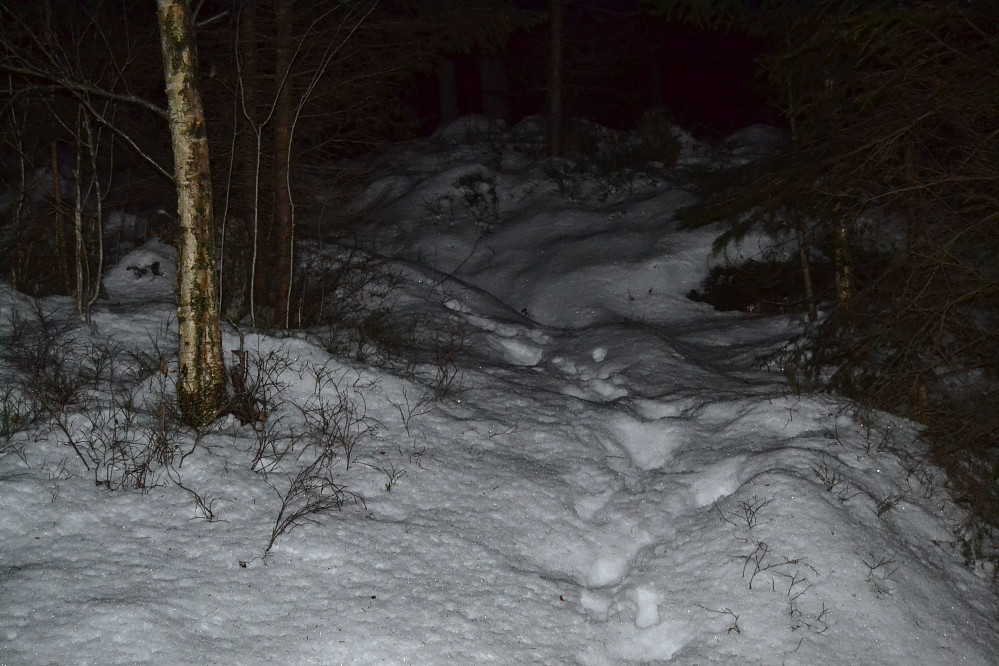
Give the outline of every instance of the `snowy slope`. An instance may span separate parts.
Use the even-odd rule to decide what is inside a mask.
[[[345,398],[359,417],[351,463],[339,459],[336,479],[350,494],[342,510],[283,534],[264,558],[286,487],[309,450],[303,439],[285,459],[252,461],[260,435],[230,417],[195,443],[191,432],[176,435],[192,453],[148,491],[111,492],[95,485],[60,429],[45,421],[12,436],[0,461],[0,663],[5,664],[830,664],[993,664],[998,657],[995,596],[986,574],[965,568],[954,534],[958,515],[909,424],[879,413],[860,418],[849,403],[831,396],[797,396],[756,360],[798,330],[794,320],[717,312],[683,297],[708,272],[713,231],[678,233],[671,215],[694,199],[678,174],[638,174],[622,188],[578,174],[573,197],[544,171],[531,123],[483,138],[482,122],[467,119],[436,137],[401,147],[364,199],[375,203],[365,234],[404,278],[399,303],[461,336],[464,350],[452,363],[423,359],[411,373],[329,356],[316,330],[285,337],[248,333],[244,344],[255,358],[272,359],[276,403],[266,422],[276,440],[307,429],[305,411],[326,400]],[[132,391],[154,427],[157,395],[169,397],[169,382],[156,372],[130,385],[127,370],[175,345],[171,250],[153,240],[109,273],[109,300],[97,304],[94,331],[74,328],[75,347],[115,340],[123,378],[115,387]],[[115,404],[111,393],[97,393],[63,419],[79,442]],[[29,304],[5,290],[2,309],[30,314]],[[69,302],[54,299],[41,306],[72,323]],[[433,399],[440,367],[453,372],[445,397]],[[217,520],[210,521],[178,480],[205,500]],[[0,373],[4,386],[14,386],[16,375],[9,361]],[[159,261],[162,276],[128,271]],[[226,330],[225,349],[239,347],[236,330]],[[2,317],[0,335],[11,337],[11,317]]]

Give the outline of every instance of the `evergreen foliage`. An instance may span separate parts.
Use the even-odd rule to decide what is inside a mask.
[[[836,271],[835,309],[798,348],[793,364],[801,378],[854,397],[866,405],[906,414],[926,424],[939,461],[949,470],[959,496],[981,519],[999,524],[999,243],[999,37],[999,8],[994,3],[824,2],[782,24],[781,46],[762,63],[776,102],[780,104],[791,131],[790,147],[763,170],[747,172],[705,207],[687,214],[688,225],[726,219],[735,220],[718,239],[717,250],[755,229],[800,242],[802,270],[813,263],[832,262]]]

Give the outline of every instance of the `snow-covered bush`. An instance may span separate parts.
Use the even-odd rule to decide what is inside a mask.
[[[7,386],[0,389],[0,457],[10,454],[16,454],[23,457],[23,449],[15,440],[16,435],[28,429],[34,420],[37,408],[18,386]]]
[[[112,351],[86,340],[73,320],[46,311],[38,300],[29,300],[24,310],[13,308],[9,315],[9,331],[2,357],[18,374],[19,381],[26,395],[50,416],[60,412],[68,405],[80,402],[86,392],[93,389],[95,375],[99,373],[99,366],[105,366]]]

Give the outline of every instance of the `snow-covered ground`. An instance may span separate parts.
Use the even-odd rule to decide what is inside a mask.
[[[157,400],[168,399],[175,331],[172,249],[151,240],[110,270],[89,331],[75,324],[62,334],[80,353],[113,343],[118,393],[94,391],[60,416],[11,435],[0,461],[0,664],[809,664],[997,664],[996,598],[987,573],[966,568],[955,533],[960,514],[947,498],[941,475],[925,462],[912,425],[884,414],[862,414],[836,396],[795,394],[757,360],[799,330],[795,319],[719,312],[684,297],[707,273],[714,230],[677,232],[671,215],[695,197],[664,169],[616,180],[581,174],[566,162],[545,169],[533,120],[502,133],[467,118],[440,135],[400,147],[362,199],[372,205],[365,230],[398,278],[393,304],[439,334],[424,356],[408,366],[330,356],[317,329],[286,336],[244,332],[252,372],[262,362],[273,402],[265,418],[244,426],[231,416],[205,433],[176,432],[158,419]],[[88,453],[107,439],[139,445],[156,435],[191,453],[168,470],[152,468],[150,489],[112,492],[94,481],[108,479],[110,467],[88,472],[67,439]],[[325,493],[289,498],[284,512],[342,488],[343,510],[292,522],[264,557],[295,474],[322,451],[317,436],[335,430],[353,449],[335,460]],[[773,137],[757,128],[715,155],[687,139],[680,164],[735,163]],[[4,287],[0,335],[10,341],[16,321],[35,321],[28,303]],[[76,321],[66,298],[42,301],[52,325]],[[0,369],[4,388],[17,381],[10,359]],[[239,348],[238,332],[226,325],[225,349]],[[113,421],[138,410],[134,425]],[[295,446],[281,458],[270,447]],[[123,408],[126,390],[137,408]]]

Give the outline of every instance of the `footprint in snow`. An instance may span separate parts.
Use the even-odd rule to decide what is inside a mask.
[[[551,340],[543,332],[513,323],[497,321],[488,317],[469,313],[465,310],[449,302],[444,304],[451,309],[465,314],[465,321],[472,326],[492,334],[488,338],[490,346],[499,353],[506,362],[512,365],[531,367],[538,365],[543,358],[545,345]]]
[[[672,460],[674,452],[687,441],[686,424],[684,420],[667,418],[650,421],[643,421],[623,412],[613,416],[608,422],[610,439],[615,448],[611,450],[618,454],[617,447],[623,448],[627,452],[631,465],[645,471],[664,468]]]
[[[543,348],[533,341],[521,339],[498,337],[491,341],[501,354],[505,361],[513,365],[532,367],[538,365],[543,357]]]
[[[739,455],[706,467],[694,475],[689,482],[697,506],[702,507],[735,493],[741,485],[740,472],[746,468],[746,457]]]
[[[601,642],[603,656],[617,661],[639,661],[645,663],[650,659],[669,660],[691,640],[693,632],[690,622],[673,618],[661,610],[667,602],[666,596],[652,587],[640,586],[623,592],[609,593],[603,591],[583,590],[579,603],[589,615],[602,622],[608,622],[606,635]],[[620,621],[630,617],[632,622]]]
[[[628,395],[624,378],[610,369],[599,365],[607,359],[607,350],[603,347],[596,347],[589,352],[594,366],[586,362],[578,362],[560,355],[552,359],[553,365],[571,381],[561,390],[564,394],[592,402],[611,402]]]
[[[653,542],[652,536],[643,532],[635,534],[614,534],[613,530],[601,535],[606,540],[597,544],[595,549],[585,556],[586,564],[582,578],[579,582],[588,588],[604,588],[621,583],[630,572],[634,561],[640,551]]]

